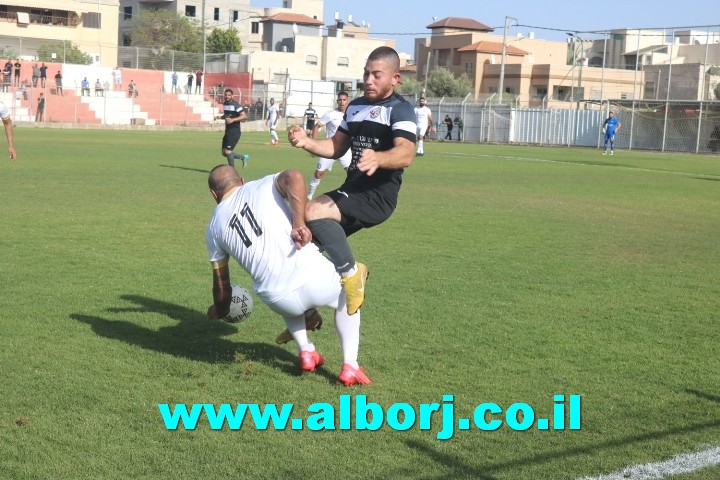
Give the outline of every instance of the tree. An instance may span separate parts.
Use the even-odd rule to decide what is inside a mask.
[[[238,36],[238,31],[233,27],[226,29],[214,28],[206,40],[206,49],[208,53],[240,53],[242,50],[242,45]]]
[[[37,51],[38,60],[42,62],[58,62],[71,64],[90,65],[93,61],[92,56],[82,51],[78,46],[69,41],[54,41],[40,46]],[[53,60],[52,54],[56,56]]]
[[[406,96],[415,95],[420,96],[423,88],[423,84],[414,77],[406,77],[402,79],[402,83],[396,88],[397,92],[401,94]]]
[[[202,53],[202,31],[197,22],[174,11],[166,10],[143,10],[138,17],[137,24],[131,35],[131,46],[164,48],[186,52]]]
[[[441,97],[445,96],[454,97],[463,97],[472,91],[472,82],[468,76],[463,73],[460,77],[455,78],[450,70],[445,68],[440,67],[432,70],[428,75],[426,96],[432,96]]]

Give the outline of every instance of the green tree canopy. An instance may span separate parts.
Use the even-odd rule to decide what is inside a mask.
[[[430,71],[427,81],[427,87],[426,96],[445,97],[443,96],[456,97],[463,97],[472,92],[472,81],[464,72],[460,77],[455,78],[450,70],[445,68],[440,67]]]
[[[202,31],[197,22],[174,11],[166,10],[143,10],[137,18],[137,24],[131,35],[131,46],[164,48],[186,52],[202,53]]]
[[[54,41],[40,46],[37,51],[38,60],[42,62],[53,62],[73,64],[87,65],[91,64],[93,60],[91,56],[81,50],[78,46],[69,41]],[[56,55],[55,59],[52,58],[52,54]]]
[[[242,45],[238,36],[238,31],[233,27],[227,29],[213,28],[213,29],[206,39],[206,49],[207,53],[239,53],[242,49]]]

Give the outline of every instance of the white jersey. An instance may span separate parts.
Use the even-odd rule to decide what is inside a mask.
[[[10,112],[7,106],[2,102],[0,102],[0,119],[5,119],[9,117],[10,116]]]
[[[326,138],[330,138],[334,136],[342,123],[345,114],[336,109],[334,109],[325,113],[318,122],[326,127]],[[348,167],[350,163],[352,155],[351,149],[347,149],[349,150],[341,157],[338,160],[344,168]],[[323,159],[321,156],[320,160],[322,168],[319,165],[318,170],[331,170],[331,168],[332,161],[328,167],[328,162],[323,162],[323,160],[332,160],[330,159]]]
[[[268,106],[268,124],[271,129],[274,129],[276,126],[278,121],[279,111],[277,104],[273,104]]]
[[[431,115],[431,109],[426,105],[422,107],[415,107],[414,109],[416,117],[416,123],[419,128],[427,127],[429,119]]]
[[[275,185],[277,173],[245,184],[241,187],[227,194],[217,206],[207,227],[206,240],[210,261],[214,263],[232,257],[252,276],[254,291],[270,302],[274,301],[303,286],[320,270],[333,266],[319,251],[312,242],[300,249],[296,248],[291,238],[292,220],[290,208]]]

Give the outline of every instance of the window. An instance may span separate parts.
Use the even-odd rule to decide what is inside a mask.
[[[185,8],[185,16],[188,17],[195,17],[196,15],[196,6],[192,5],[186,5]]]
[[[82,14],[82,20],[84,28],[94,28],[98,29],[101,28],[101,17],[100,13],[94,12],[86,12]]]
[[[231,13],[231,21],[234,22],[238,21],[239,19],[239,11],[237,10],[232,10]]]
[[[347,57],[339,57],[337,60],[337,66],[344,67],[349,67],[349,58]]]
[[[214,21],[219,21],[220,19],[220,8],[216,7],[215,6],[213,13],[213,17]]]
[[[123,20],[128,21],[132,19],[132,6],[127,6],[123,8]]]
[[[475,72],[475,63],[473,62],[465,62],[465,73],[472,74]]]
[[[129,33],[123,33],[122,36],[122,42],[123,46],[131,46],[132,44],[131,34]]]
[[[317,56],[313,55],[307,55],[305,61],[307,65],[316,65],[318,64],[318,60]]]
[[[254,34],[259,34],[260,27],[260,23],[258,22],[251,22],[251,33]]]

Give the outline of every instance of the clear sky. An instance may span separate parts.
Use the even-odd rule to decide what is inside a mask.
[[[334,13],[339,12],[342,19],[346,20],[351,14],[354,22],[360,24],[363,20],[370,23],[370,36],[394,39],[398,51],[414,54],[414,39],[431,36],[426,26],[434,22],[433,16],[439,20],[450,16],[470,18],[496,29],[495,33],[502,34],[506,16],[515,17],[508,35],[535,33],[535,38],[560,41],[566,38],[565,32],[587,32],[623,28],[639,28],[668,29],[668,35],[674,27],[704,26],[698,29],[705,31],[707,25],[714,25],[711,31],[720,32],[720,2],[716,0],[689,0],[682,2],[672,2],[668,0],[631,0],[608,2],[589,2],[578,0],[452,0],[445,2],[424,2],[416,0],[367,0],[363,1],[325,0],[324,20],[327,26],[334,21]],[[282,0],[252,0],[252,5],[260,7],[282,7]],[[602,35],[585,34],[586,39],[602,38]]]

